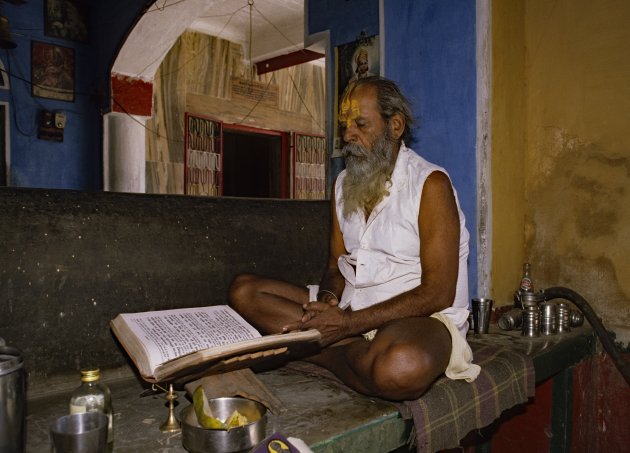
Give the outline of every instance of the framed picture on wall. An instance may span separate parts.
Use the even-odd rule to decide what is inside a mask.
[[[378,35],[372,36],[363,36],[353,42],[336,47],[336,60],[337,74],[335,88],[335,126],[334,149],[331,157],[341,157],[341,150],[342,144],[338,126],[338,118],[339,108],[341,101],[341,96],[348,85],[357,79],[380,74],[379,39]]]
[[[68,101],[74,102],[75,68],[75,58],[74,49],[55,45],[48,43],[32,41],[31,57],[32,55],[31,69],[32,95],[38,97]]]
[[[88,36],[87,21],[87,5],[85,0],[44,0],[44,30],[46,35],[53,37],[82,42],[86,41]]]
[[[9,76],[5,69],[4,63],[0,60],[0,89],[8,89],[10,88],[9,81]]]

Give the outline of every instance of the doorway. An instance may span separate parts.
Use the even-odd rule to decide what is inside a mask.
[[[260,4],[254,14],[232,1],[208,2],[180,2],[170,0],[153,4],[131,30],[112,67],[112,80],[124,80],[122,86],[112,83],[113,110],[123,115],[142,115],[145,128],[110,128],[110,135],[127,146],[113,147],[111,143],[106,144],[108,153],[131,154],[145,165],[144,191],[148,193],[180,193],[203,196],[230,196],[291,197],[293,193],[289,137],[293,130],[308,134],[324,134],[326,121],[326,76],[325,63],[322,58],[296,65],[295,55],[305,50],[313,51],[310,55],[324,54],[327,46],[324,40],[306,46],[304,42],[304,0],[269,0]],[[212,117],[215,122],[284,132],[284,138],[278,138],[278,134],[259,139],[266,143],[263,156],[250,154],[251,142],[230,147],[234,152],[211,161],[218,168],[199,168],[193,181],[185,170],[183,181],[181,175],[181,147],[178,126],[181,120],[182,107],[184,112]],[[281,64],[274,72],[246,78],[253,64],[261,64],[282,55]],[[147,105],[136,107],[134,95],[142,87],[150,86],[156,96],[147,98]],[[286,49],[274,48],[279,44],[274,31],[266,29],[270,26],[291,43],[289,55]],[[244,161],[248,166],[235,174],[233,164],[224,169],[224,162]],[[265,182],[260,168],[267,165],[273,170]],[[281,152],[279,165],[277,151],[271,152],[269,146],[278,150],[278,140],[287,151]],[[200,68],[207,68],[212,76],[198,78]],[[273,25],[275,20],[290,27],[290,33]],[[235,22],[253,25],[253,32],[243,33],[249,27],[237,26]],[[152,51],[147,53],[146,42],[157,42]],[[217,27],[197,26],[210,20]],[[216,54],[229,56],[229,62],[216,58]],[[160,23],[167,24],[169,32],[165,35]],[[218,13],[218,6],[225,9],[226,16]],[[142,139],[145,147],[132,145]],[[175,8],[163,8],[166,4],[179,5]],[[241,132],[241,142],[249,134]],[[229,131],[226,135],[227,142],[232,142]],[[257,35],[255,47],[249,45]],[[263,41],[272,48],[260,47]],[[191,183],[201,187],[192,190]],[[242,92],[244,85],[252,89]],[[139,84],[139,80],[151,82]]]
[[[230,126],[224,123],[222,146],[223,163],[222,196],[269,198],[287,198],[289,177],[287,169],[287,134],[279,131],[270,131],[240,126]]]

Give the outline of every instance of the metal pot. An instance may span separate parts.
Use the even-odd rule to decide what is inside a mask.
[[[2,340],[0,347],[0,453],[23,453],[25,446],[25,381],[22,356],[17,349],[5,346]]]
[[[249,399],[234,397],[225,397],[223,398],[213,398],[208,401],[211,409],[215,417],[224,420],[235,410],[246,416],[252,422],[244,426],[228,430],[210,429],[205,429],[198,424],[196,415],[192,405],[188,406],[181,411],[180,418],[182,425],[182,444],[189,452],[196,453],[214,452],[221,453],[239,452],[244,450],[248,450],[257,445],[264,440],[266,431],[266,407],[260,403]]]

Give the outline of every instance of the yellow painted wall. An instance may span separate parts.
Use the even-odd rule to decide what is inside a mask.
[[[630,2],[623,0],[527,0],[523,2],[495,0],[493,10],[493,32],[506,30],[518,23],[512,5],[522,4],[524,38],[523,59],[511,54],[512,44],[496,42],[506,36],[498,33],[493,38],[500,52],[495,52],[494,75],[499,79],[518,76],[520,63],[524,60],[524,70],[518,84],[514,79],[509,83],[525,87],[524,99],[516,88],[513,102],[496,96],[509,93],[499,87],[492,92],[494,113],[492,163],[493,176],[502,171],[513,171],[493,182],[493,200],[505,198],[514,202],[516,213],[502,210],[506,205],[495,202],[493,212],[495,235],[513,246],[517,241],[511,235],[498,229],[517,225],[504,217],[515,215],[525,220],[521,233],[525,254],[517,261],[531,260],[537,289],[559,285],[574,289],[588,300],[608,326],[624,338],[630,328],[630,176]],[[493,281],[497,290],[509,282],[514,289],[514,268],[521,265],[509,256],[516,250],[501,248],[498,240],[493,247]],[[513,122],[522,120],[523,107],[525,134],[521,143],[525,154],[512,156],[519,164],[505,162],[511,158],[495,147],[513,138],[512,132],[520,130]],[[524,195],[504,196],[505,180],[511,179],[515,181],[524,180]],[[523,198],[525,202],[520,210],[517,203]],[[516,65],[515,70],[505,69],[510,64]],[[523,40],[517,33],[516,43]],[[525,170],[518,174],[519,165]]]
[[[513,294],[518,285],[525,254],[523,233],[525,226],[525,192],[524,183],[526,115],[525,106],[525,80],[524,76],[525,62],[524,0],[497,1],[492,1],[492,96],[491,169],[492,191],[492,250],[491,293],[497,305],[512,304]]]

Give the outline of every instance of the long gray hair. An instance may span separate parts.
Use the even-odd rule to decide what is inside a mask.
[[[411,129],[415,122],[408,99],[404,96],[395,82],[380,76],[369,76],[352,82],[347,86],[343,94],[342,99],[348,98],[357,87],[365,85],[375,87],[377,91],[377,102],[380,114],[384,121],[388,122],[394,114],[399,114],[405,119],[405,128],[401,137],[407,144],[411,141],[412,135]]]

